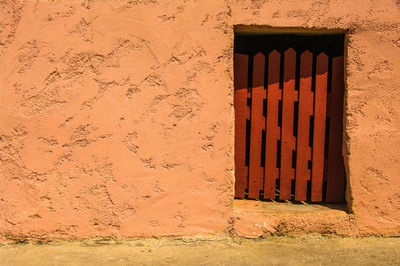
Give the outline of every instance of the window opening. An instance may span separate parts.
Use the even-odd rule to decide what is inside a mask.
[[[294,34],[235,35],[234,52],[234,80],[235,90],[234,97],[235,119],[235,198],[242,198],[266,200],[271,199],[317,202],[344,202],[346,179],[342,152],[344,79],[343,70],[344,34],[308,35],[293,33]]]

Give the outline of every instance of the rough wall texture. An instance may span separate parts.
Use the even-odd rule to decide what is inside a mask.
[[[357,230],[361,233],[396,234],[400,229],[400,112],[397,108],[400,104],[400,5],[394,0],[338,0],[166,1],[147,0],[125,1],[26,1],[0,0],[0,237],[26,237],[61,238],[107,236],[120,237],[213,233],[231,229],[234,222],[233,201],[234,168],[233,159],[234,120],[233,99],[233,25],[239,24],[348,30],[346,114],[345,120],[346,138],[345,152],[349,182],[348,198]]]

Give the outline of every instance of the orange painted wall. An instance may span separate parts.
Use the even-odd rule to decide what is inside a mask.
[[[232,228],[233,218],[234,157],[233,62],[233,26],[239,24],[348,30],[345,126],[346,134],[344,149],[349,179],[348,198],[358,233],[398,234],[400,227],[400,95],[400,6],[395,0],[321,1],[312,0],[272,1],[162,1],[152,0],[118,1],[105,0],[101,1],[24,1],[2,0],[0,4],[0,238],[27,237],[48,239],[104,236],[120,237],[174,235],[223,232]]]

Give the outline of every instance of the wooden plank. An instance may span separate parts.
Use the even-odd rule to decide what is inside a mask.
[[[327,180],[326,202],[344,202],[345,184],[345,174],[344,161],[342,153],[343,127],[343,105],[344,89],[343,66],[343,56],[332,58],[331,103],[332,102],[328,111],[330,113],[329,144]]]
[[[308,161],[311,160],[311,148],[309,145],[309,130],[310,118],[313,114],[313,99],[314,95],[311,88],[312,86],[312,70],[313,56],[310,51],[306,51],[301,54],[300,61],[300,71],[299,94],[298,130],[297,133],[297,156],[296,163],[295,196],[295,200],[300,201],[305,201],[307,198],[307,182],[310,178],[310,171],[308,168]]]
[[[294,170],[292,167],[292,155],[296,145],[296,139],[293,135],[294,111],[294,102],[297,101],[297,92],[295,89],[296,61],[296,53],[294,49],[290,48],[284,52],[283,92],[282,101],[282,118],[281,141],[281,158],[280,181],[280,199],[285,200],[290,199],[291,189],[291,180],[294,179]]]
[[[250,111],[247,105],[247,93],[248,71],[248,55],[240,54],[234,54],[234,99],[235,121],[235,156],[234,154],[235,162],[235,197],[240,198],[245,198],[245,189],[247,189],[248,177],[248,168],[245,164],[246,154],[246,120],[250,118]]]
[[[278,124],[279,101],[281,98],[281,91],[279,87],[280,67],[280,60],[281,54],[275,50],[269,54],[268,73],[267,109],[266,130],[266,148],[265,161],[264,176],[265,174],[264,183],[264,199],[275,199],[275,190],[276,180],[279,174],[279,170],[276,166],[277,154],[277,142],[280,138],[280,128]]]
[[[254,56],[253,71],[251,117],[250,148],[249,171],[249,177],[248,198],[252,199],[259,198],[260,192],[262,188],[262,178],[261,157],[262,135],[262,130],[265,129],[265,119],[263,115],[263,103],[266,93],[264,87],[265,58],[265,57],[261,52]]]
[[[316,68],[315,87],[314,119],[313,149],[312,152],[312,166],[311,189],[311,201],[317,202],[322,200],[323,175],[324,165],[324,152],[325,136],[327,89],[328,65],[328,56],[324,53],[317,56]]]

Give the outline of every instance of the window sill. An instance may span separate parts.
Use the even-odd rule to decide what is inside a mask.
[[[347,213],[345,204],[298,204],[290,202],[268,202],[253,200],[245,200],[235,199],[233,203],[234,229],[234,233],[239,236],[254,238],[272,235],[289,235],[310,234],[314,233],[323,234],[350,235],[357,235],[357,230],[353,215]]]

